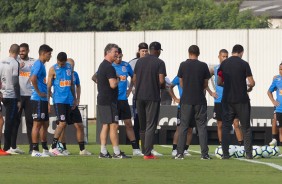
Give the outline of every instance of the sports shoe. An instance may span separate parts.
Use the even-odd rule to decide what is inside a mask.
[[[2,149],[0,149],[0,156],[10,156],[12,154],[8,153]]]
[[[271,146],[277,146],[277,140],[276,139],[272,139],[272,141],[268,144]]]
[[[43,155],[54,156],[52,153],[45,149],[43,149],[42,153]]]
[[[7,150],[6,152],[12,155],[18,155],[20,153],[17,153],[11,149]]]
[[[11,147],[10,150],[15,153],[22,154],[26,153],[18,147],[14,149]]]
[[[51,156],[41,153],[38,151],[33,150],[31,156],[34,157],[49,157]]]
[[[144,156],[144,154],[142,153],[140,149],[133,149],[133,156]]]
[[[282,157],[282,154],[281,154],[279,155],[278,156],[278,157]]]
[[[121,153],[117,155],[114,153],[112,157],[114,159],[124,159],[133,158],[130,156],[125,155],[125,153],[123,152],[119,152]]]
[[[158,151],[152,150],[151,153],[152,154],[155,156],[163,156],[163,154],[156,152]]]
[[[82,155],[87,156],[92,155],[90,152],[85,149],[81,151],[80,150],[79,155]]]
[[[187,151],[189,150],[184,150],[184,156],[191,156],[191,154]]]
[[[146,156],[142,157],[146,160],[153,159],[158,159],[155,155],[151,154],[151,155]]]
[[[109,152],[106,153],[108,154],[104,154],[100,152],[99,157],[100,158],[105,158],[108,159],[113,157],[109,154]]]
[[[172,150],[172,155],[174,158],[177,154],[177,150]]]
[[[183,160],[184,158],[184,154],[177,154],[174,158],[174,159],[179,160]]]
[[[204,155],[206,156],[202,156],[201,159],[204,160],[208,160],[213,159],[208,155]]]
[[[71,154],[67,149],[63,151],[68,155],[72,155]]]
[[[62,153],[56,148],[52,149],[51,147],[49,150],[49,152],[55,156],[67,156]]]

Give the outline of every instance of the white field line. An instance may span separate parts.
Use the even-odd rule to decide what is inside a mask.
[[[238,160],[252,163],[266,165],[268,166],[276,169],[282,171],[282,166],[272,163],[266,162],[264,162],[253,160],[238,158],[235,158]],[[189,149],[189,152],[199,153],[199,154],[202,152],[198,151],[192,150]],[[160,145],[160,146],[168,148],[171,148],[171,146],[165,145]],[[214,156],[214,154],[210,154],[210,155]]]

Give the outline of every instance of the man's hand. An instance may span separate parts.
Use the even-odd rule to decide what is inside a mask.
[[[38,92],[38,95],[41,97],[47,97],[47,94],[46,93]]]
[[[275,100],[271,102],[273,103],[273,105],[277,107],[278,106],[281,104],[277,101]]]
[[[21,108],[21,102],[19,101],[17,102],[18,112],[19,112]]]
[[[49,102],[48,105],[48,113],[51,113],[51,106]]]
[[[77,99],[74,99],[72,108],[70,109],[74,110],[78,105]]]

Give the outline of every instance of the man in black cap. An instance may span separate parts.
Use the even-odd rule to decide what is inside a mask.
[[[136,104],[139,116],[140,132],[141,144],[144,155],[144,159],[157,159],[151,152],[153,148],[154,139],[154,135],[157,125],[159,116],[160,104],[160,91],[161,87],[164,87],[165,82],[166,70],[164,61],[158,58],[162,50],[160,42],[152,42],[149,47],[150,54],[138,60],[135,67],[133,81],[135,85],[135,92]]]

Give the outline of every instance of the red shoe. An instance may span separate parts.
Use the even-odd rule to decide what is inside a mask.
[[[158,159],[158,157],[157,157],[152,154],[151,155],[145,156],[144,157],[145,160],[154,159]]]
[[[0,149],[0,156],[8,156],[12,154],[8,153],[2,149]]]

